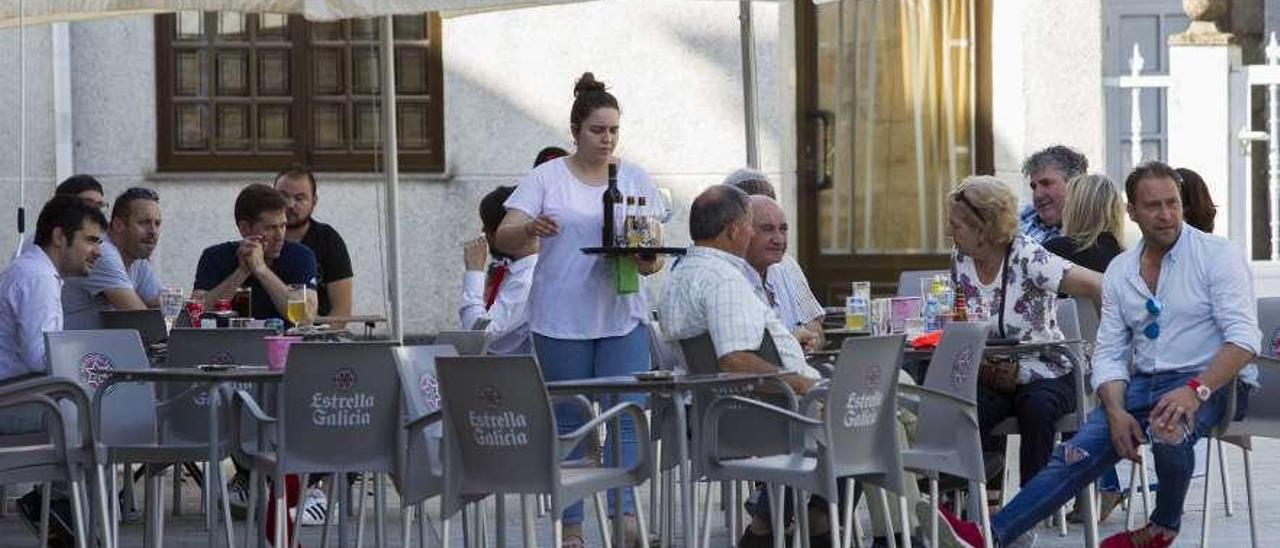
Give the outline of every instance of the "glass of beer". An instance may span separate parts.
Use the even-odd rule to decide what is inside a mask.
[[[307,294],[308,290],[305,284],[291,284],[288,288],[288,295],[286,315],[288,320],[296,326],[305,327],[310,325],[311,319],[307,309]]]
[[[165,287],[161,292],[161,309],[165,322],[167,331],[172,329],[176,319],[181,313],[184,302],[184,295],[182,289],[177,287]]]

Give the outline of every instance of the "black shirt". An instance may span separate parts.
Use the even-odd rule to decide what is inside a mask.
[[[194,289],[208,291],[214,289],[239,268],[237,253],[241,241],[231,241],[206,248],[200,257],[197,268]],[[284,284],[304,284],[311,288],[315,288],[316,272],[316,262],[314,254],[306,247],[297,243],[285,241],[278,258],[270,261],[269,268]],[[255,276],[250,276],[241,286],[252,288],[252,316],[257,319],[278,318],[285,319],[285,314],[277,309],[269,294]]]
[[[353,277],[351,261],[345,242],[338,232],[330,225],[311,219],[309,228],[300,241],[315,254],[318,267],[318,315],[325,316],[331,312],[332,305],[329,297],[327,285],[330,282],[345,280]]]
[[[1076,264],[1103,274],[1110,262],[1123,251],[1116,239],[1111,233],[1101,233],[1092,247],[1082,251],[1077,250],[1077,244],[1070,237],[1060,236],[1050,239],[1042,245],[1045,249]]]

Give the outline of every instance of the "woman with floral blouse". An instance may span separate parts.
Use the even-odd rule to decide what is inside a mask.
[[[992,337],[1041,342],[1064,339],[1057,323],[1057,295],[1087,296],[1100,303],[1101,275],[1051,253],[1018,231],[1017,200],[1007,185],[995,177],[977,176],[964,179],[949,195],[949,230],[953,239],[952,272],[957,292],[963,295],[969,310],[988,317]],[[1059,418],[1075,410],[1074,376],[1070,365],[1042,355],[1031,354],[1003,365],[1005,382],[980,381],[978,391],[979,424],[983,435],[984,453],[1004,454],[1004,437],[988,435],[994,426],[1010,416],[1017,418],[1021,439],[1020,466],[1022,483],[1026,482],[1048,462],[1054,443],[1054,425]]]

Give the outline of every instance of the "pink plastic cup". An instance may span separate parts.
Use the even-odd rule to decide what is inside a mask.
[[[284,369],[287,359],[289,347],[295,342],[301,341],[303,337],[295,336],[268,336],[264,338],[266,345],[266,350],[269,369],[275,371],[279,371]]]

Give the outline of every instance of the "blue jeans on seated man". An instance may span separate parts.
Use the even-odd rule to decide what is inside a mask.
[[[1022,487],[1022,491],[992,519],[993,536],[997,546],[1006,545],[1030,530],[1106,471],[1112,469],[1120,459],[1111,441],[1105,410],[1100,405],[1091,412],[1084,426],[1071,440],[1057,446],[1047,466]],[[1174,531],[1179,531],[1185,497],[1195,465],[1194,445],[1196,441],[1219,424],[1228,404],[1230,390],[1219,390],[1196,411],[1194,427],[1185,441],[1177,445],[1156,443],[1151,446],[1160,487],[1156,496],[1156,505],[1149,522]],[[1186,373],[1134,374],[1126,389],[1125,407],[1146,431],[1150,412],[1165,393],[1184,386],[1197,372]],[[1233,420],[1241,420],[1247,407],[1248,386],[1240,383]]]
[[[633,374],[650,369],[649,333],[645,325],[639,325],[625,336],[580,340],[551,338],[537,334],[533,335],[534,347],[545,381],[554,381]],[[620,420],[619,432],[623,465],[630,466],[636,462],[638,452],[635,425],[628,415]],[[560,435],[572,432],[586,422],[579,407],[571,404],[556,404],[555,415]],[[583,505],[579,501],[564,510],[563,521],[565,525],[577,525],[583,521]],[[624,514],[635,514],[635,502],[630,489],[622,489]],[[628,394],[614,398],[613,403],[633,402],[644,406],[644,395]],[[612,452],[606,443],[603,453],[605,466],[615,466]],[[570,461],[584,458],[583,444],[579,444],[568,457]],[[613,490],[609,492],[609,512],[613,509],[615,497]]]

